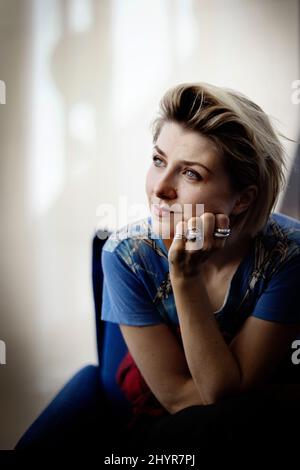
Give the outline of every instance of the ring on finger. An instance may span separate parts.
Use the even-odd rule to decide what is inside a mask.
[[[216,238],[228,238],[230,234],[231,230],[230,228],[217,228],[214,233],[213,236]]]
[[[185,238],[189,241],[193,241],[191,242],[202,240],[202,231],[200,228],[194,227],[187,230],[186,236]]]

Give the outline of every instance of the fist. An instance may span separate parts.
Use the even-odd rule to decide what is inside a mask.
[[[185,278],[197,276],[200,272],[202,263],[215,251],[223,248],[229,235],[229,217],[224,214],[217,214],[206,212],[199,217],[192,217],[186,222],[179,222],[176,227],[176,232],[168,253],[168,258],[170,270],[170,274]],[[194,241],[189,240],[189,234],[194,234]]]

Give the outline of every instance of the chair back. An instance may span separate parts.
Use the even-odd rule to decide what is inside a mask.
[[[103,273],[101,259],[102,248],[111,232],[98,231],[94,237],[92,248],[92,276],[96,321],[96,328],[97,348],[99,364],[100,377],[100,381],[105,393],[112,399],[114,403],[118,404],[124,407],[128,406],[128,402],[120,390],[116,380],[116,375],[119,364],[128,350],[127,346],[124,340],[118,324],[101,320],[102,295],[103,289]]]

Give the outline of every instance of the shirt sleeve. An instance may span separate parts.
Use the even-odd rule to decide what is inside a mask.
[[[254,316],[266,320],[284,323],[300,323],[300,256],[298,255],[287,262],[274,276],[270,281],[266,289],[259,299],[252,314]]]
[[[142,326],[159,324],[164,323],[150,296],[145,287],[137,275],[118,252],[116,248],[114,251],[108,251],[102,250],[102,266],[104,277],[101,316],[102,320],[109,321],[115,323],[136,326]]]

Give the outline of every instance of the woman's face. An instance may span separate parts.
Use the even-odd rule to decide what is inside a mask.
[[[223,167],[222,161],[215,145],[211,140],[193,131],[186,130],[177,123],[167,122],[163,126],[153,149],[152,162],[146,177],[146,191],[151,214],[154,231],[164,238],[172,240],[174,236],[176,225],[180,220],[187,220],[192,216],[199,216],[203,212],[222,213],[230,215],[234,207],[237,197],[230,185],[229,178]],[[166,211],[156,211],[156,205],[172,209],[174,213]],[[204,204],[203,209],[201,213],[196,212],[196,204]],[[183,209],[189,207],[188,211]]]

